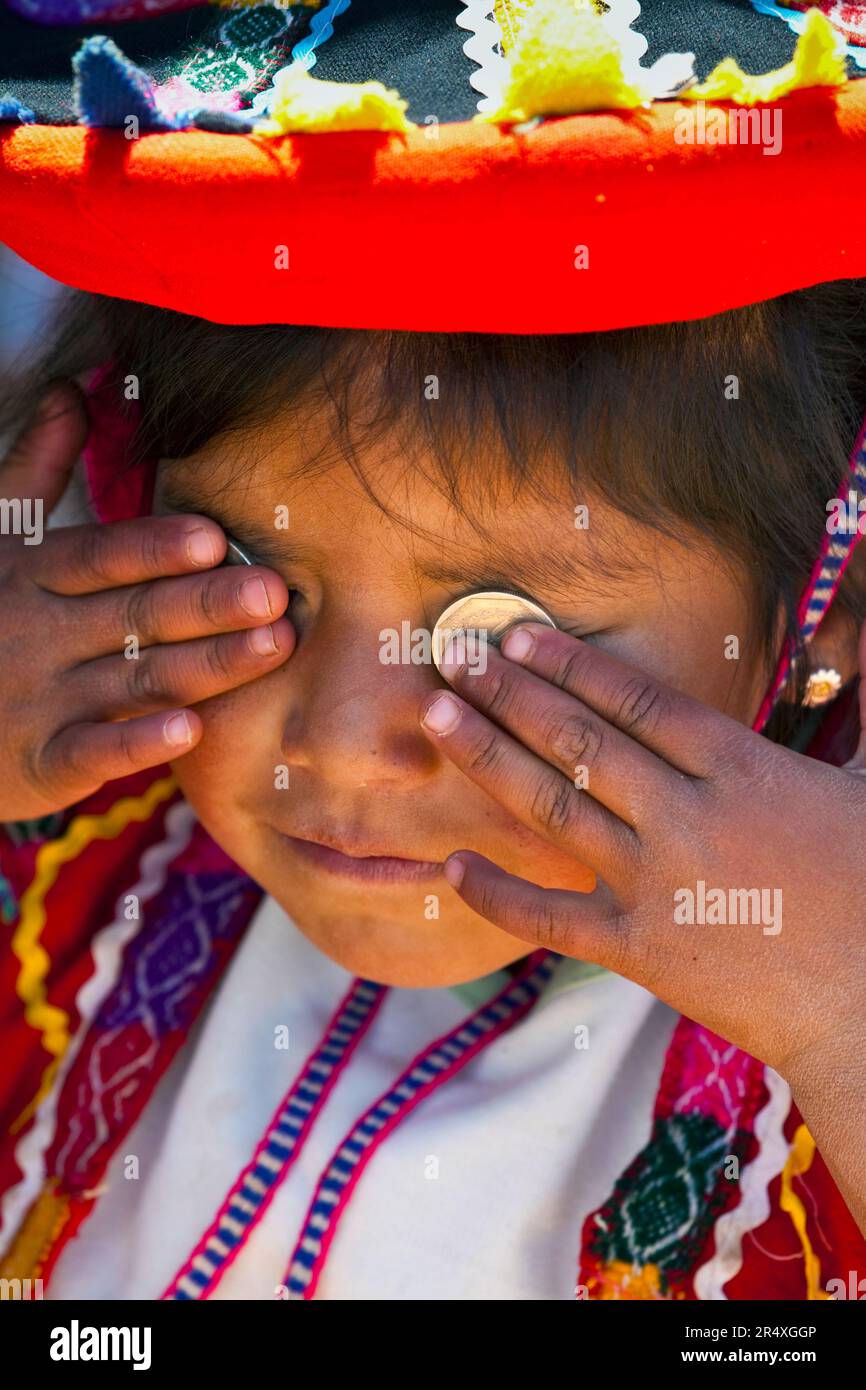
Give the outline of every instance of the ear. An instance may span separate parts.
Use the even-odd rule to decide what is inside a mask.
[[[843,686],[862,670],[858,658],[858,647],[861,635],[858,620],[845,605],[841,596],[837,596],[822,621],[814,637],[806,649],[806,674],[825,668],[834,669],[839,672]],[[866,595],[866,542],[856,546],[849,562],[849,573],[855,590],[861,595]],[[792,683],[787,681],[781,699],[792,701]]]
[[[859,635],[858,651],[859,663],[859,708],[860,730],[857,748],[851,759],[844,765],[847,770],[866,774],[866,622],[864,622]]]
[[[826,667],[839,671],[843,686],[856,675],[859,669],[858,648],[860,633],[857,621],[848,609],[838,599],[831,606],[814,637],[807,647],[807,671],[812,672]]]

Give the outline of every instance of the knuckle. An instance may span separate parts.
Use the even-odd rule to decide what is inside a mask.
[[[161,533],[156,526],[145,525],[140,528],[138,538],[139,554],[141,562],[147,573],[156,573],[164,566],[161,541]]]
[[[508,899],[499,891],[494,883],[484,880],[480,886],[477,893],[476,910],[483,916],[491,920],[507,917],[509,906]]]
[[[206,643],[203,650],[203,658],[208,675],[221,684],[234,681],[236,677],[232,659],[232,655],[235,650],[234,646],[219,640],[214,640]]]
[[[575,713],[563,717],[559,715],[549,731],[546,743],[558,764],[570,768],[580,764],[592,764],[600,754],[604,737],[600,723],[581,713]]]
[[[146,642],[153,640],[155,633],[155,598],[153,590],[146,585],[139,585],[132,590],[127,599],[126,616],[127,632]]]
[[[110,527],[100,532],[97,528],[85,527],[77,539],[75,563],[87,585],[95,589],[107,587],[112,583],[111,557],[113,550],[113,543],[109,536]]]
[[[544,897],[540,897],[531,903],[528,909],[529,922],[532,929],[533,936],[538,944],[549,949],[555,949],[557,944],[561,939],[561,925],[558,917],[549,901]]]
[[[638,676],[628,680],[622,690],[617,703],[616,721],[626,733],[641,735],[650,734],[656,730],[666,711],[668,701],[666,695],[651,681]]]
[[[66,771],[68,752],[66,748],[52,748],[40,743],[28,744],[22,751],[24,779],[31,788],[42,796],[50,795],[53,784],[58,780],[58,775]]]
[[[573,825],[577,811],[577,798],[572,785],[561,777],[557,775],[543,778],[533,792],[530,807],[530,813],[535,824],[548,834],[560,836]]]
[[[137,660],[129,662],[131,669],[128,677],[130,693],[137,702],[147,705],[158,701],[164,698],[164,688],[157,665],[148,652],[141,652]]]
[[[130,726],[128,721],[121,721],[117,726],[117,752],[121,761],[127,765],[131,770],[135,770],[139,767],[135,752],[135,744]]]
[[[499,718],[507,715],[515,703],[516,686],[510,672],[506,671],[488,671],[483,689],[485,709]]]
[[[195,599],[199,617],[209,626],[214,628],[218,627],[222,618],[224,606],[223,599],[223,586],[214,580],[209,578],[199,585]]]
[[[496,732],[492,730],[484,730],[475,740],[467,752],[466,766],[469,773],[479,775],[487,774],[496,768],[501,758],[501,746],[499,738]]]
[[[579,685],[587,657],[586,652],[582,647],[577,647],[563,655],[555,665],[553,673],[553,683],[566,690],[572,690]]]

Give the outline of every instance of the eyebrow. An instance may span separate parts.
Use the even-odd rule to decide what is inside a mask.
[[[290,539],[287,531],[253,521],[239,524],[226,520],[218,502],[186,484],[182,486],[167,481],[162,492],[163,501],[173,511],[201,514],[216,522],[228,534],[251,552],[252,559],[274,569],[294,565],[314,566],[318,557],[318,551],[302,542]]]
[[[532,541],[519,556],[503,546],[490,548],[489,557],[476,548],[455,562],[453,545],[447,557],[444,547],[440,558],[421,559],[413,555],[414,572],[418,577],[461,591],[497,589],[520,594],[531,600],[535,591],[573,602],[579,601],[582,576],[590,576],[596,597],[605,581],[615,584],[616,579],[594,554],[578,555],[573,549],[561,553],[551,549],[532,549]],[[321,552],[301,542],[289,539],[289,533],[254,521],[234,523],[227,520],[217,501],[188,483],[174,484],[167,479],[162,492],[164,503],[174,511],[201,513],[213,520],[250,552],[253,560],[275,569],[303,566],[314,568],[321,560]]]

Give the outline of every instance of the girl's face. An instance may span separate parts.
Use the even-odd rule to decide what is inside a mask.
[[[469,847],[533,883],[590,892],[594,874],[523,827],[437,753],[418,726],[423,698],[442,684],[424,639],[447,604],[473,589],[514,589],[538,601],[563,629],[585,638],[746,723],[753,719],[769,679],[755,648],[747,598],[718,555],[699,549],[695,538],[672,542],[549,474],[543,498],[504,484],[494,456],[477,465],[462,498],[466,515],[447,502],[435,484],[437,465],[383,444],[358,456],[378,502],[340,460],[316,472],[303,467],[314,449],[284,418],[254,432],[210,443],[199,455],[161,467],[157,508],[210,514],[258,562],[278,571],[294,593],[288,613],[298,632],[298,647],[283,668],[197,707],[206,728],[201,743],[173,766],[181,786],[204,825],[229,854],[277,901],[318,948],[351,972],[387,984],[430,988],[474,979],[526,955],[526,945],[474,914],[451,890],[438,867],[451,851]]]

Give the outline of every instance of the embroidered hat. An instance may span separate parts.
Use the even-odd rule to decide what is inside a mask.
[[[375,0],[203,4],[196,0],[0,0],[0,235],[23,257],[65,284],[226,322],[294,322],[350,327],[535,332],[579,331],[700,317],[819,282],[866,273],[866,4],[777,5],[756,0]]]

